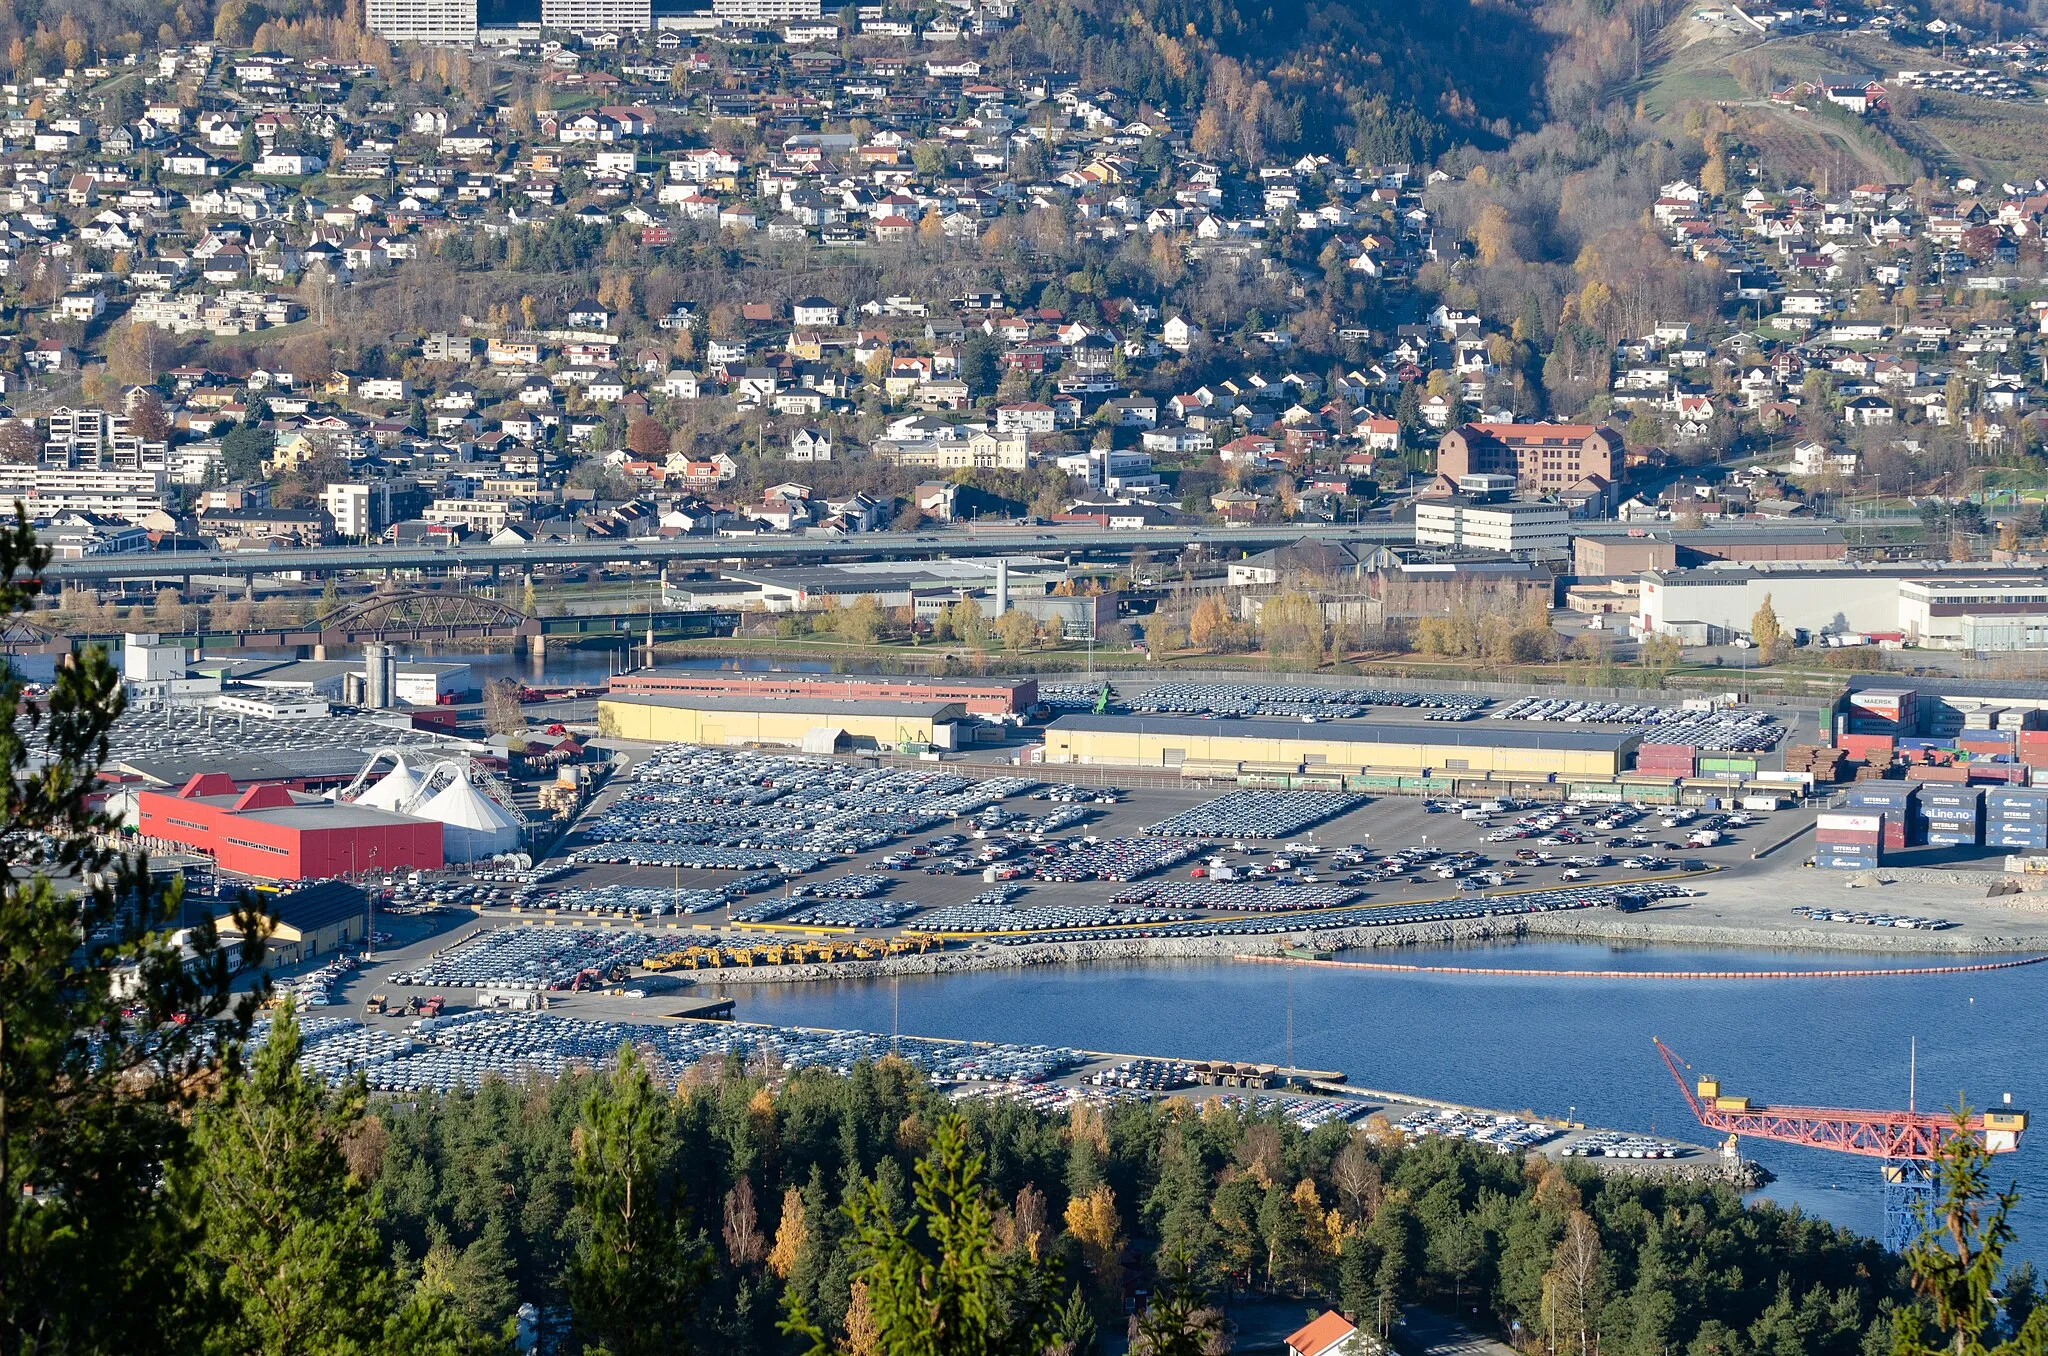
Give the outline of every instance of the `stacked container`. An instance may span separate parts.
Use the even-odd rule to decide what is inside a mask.
[[[1846,798],[1846,807],[1853,811],[1882,814],[1883,820],[1883,847],[1886,852],[1902,851],[1917,839],[1918,785],[1898,782],[1860,782],[1853,785]]]
[[[1866,689],[1850,693],[1846,726],[1849,733],[1893,736],[1910,735],[1918,732],[1919,725],[1915,691],[1909,689]]]
[[[2048,788],[2029,788],[1997,787],[1983,791],[1983,842],[1985,846],[2013,849],[2048,849]]]
[[[1756,756],[1747,754],[1707,753],[1697,759],[1698,775],[1723,780],[1746,780],[1754,778],[1759,770],[1759,761]]]
[[[1830,812],[1819,815],[1816,824],[1817,850],[1813,860],[1815,866],[1830,869],[1870,869],[1881,865],[1885,816],[1878,812]]]
[[[2022,729],[2017,733],[2017,747],[2019,761],[2035,768],[2048,769],[2048,730]]]
[[[1950,785],[1924,785],[1919,794],[1920,811],[1925,823],[1927,844],[1939,846],[1976,846],[1980,840],[1980,820],[1984,793],[1976,788]]]
[[[1838,736],[1838,745],[1848,757],[1878,767],[1888,766],[1893,760],[1896,741],[1892,736],[1848,733]]]
[[[1695,770],[1696,749],[1693,745],[1645,743],[1638,746],[1636,754],[1636,771],[1661,778],[1682,779],[1693,777]]]

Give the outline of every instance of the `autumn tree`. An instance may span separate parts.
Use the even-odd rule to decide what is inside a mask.
[[[1068,1231],[1080,1245],[1084,1264],[1097,1283],[1098,1293],[1106,1304],[1114,1304],[1121,1297],[1123,1271],[1121,1257],[1124,1245],[1114,1194],[1107,1183],[1098,1183],[1092,1190],[1069,1201],[1065,1214],[1065,1223]]]
[[[1751,638],[1759,650],[1764,663],[1776,663],[1783,659],[1790,648],[1790,643],[1774,607],[1772,596],[1767,593],[1752,619]]]
[[[1294,657],[1308,667],[1320,666],[1324,658],[1326,625],[1321,605],[1308,592],[1291,590],[1267,600],[1260,612],[1259,622],[1267,650],[1273,655]]]
[[[1602,1247],[1597,1226],[1585,1210],[1575,1209],[1567,1217],[1564,1234],[1553,1251],[1551,1268],[1545,1280],[1552,1288],[1557,1319],[1565,1334],[1576,1333],[1579,1356],[1590,1356],[1594,1341],[1593,1322],[1600,1300]]]
[[[486,685],[483,696],[483,720],[487,732],[499,735],[517,735],[525,729],[525,719],[520,703],[522,686],[516,679],[501,677],[492,680]]]
[[[625,443],[627,448],[643,459],[653,459],[667,456],[670,442],[670,431],[652,417],[642,416],[633,420],[627,427]]]

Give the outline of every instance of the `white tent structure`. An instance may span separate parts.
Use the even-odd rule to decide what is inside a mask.
[[[395,766],[355,801],[357,805],[397,813],[402,805],[414,798],[421,788],[424,779],[408,765],[402,756],[395,756]]]
[[[473,861],[517,849],[521,838],[520,824],[512,814],[473,785],[464,766],[446,762],[433,769],[423,785],[431,784],[442,770],[453,768],[456,774],[435,794],[401,812],[444,824],[443,855],[448,862]]]

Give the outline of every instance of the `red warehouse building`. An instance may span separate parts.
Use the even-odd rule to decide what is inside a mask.
[[[242,791],[225,773],[197,774],[177,792],[141,791],[138,796],[138,833],[213,856],[221,869],[261,879],[296,880],[329,877],[360,870],[439,869],[443,864],[443,824],[351,804],[339,804],[293,792],[276,784],[259,784]]]

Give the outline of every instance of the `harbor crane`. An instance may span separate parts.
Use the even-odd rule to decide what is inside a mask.
[[[2009,1093],[2004,1106],[1971,1116],[1960,1128],[1952,1114],[1918,1111],[1911,1106],[1903,1111],[1753,1104],[1748,1097],[1725,1092],[1717,1078],[1701,1076],[1689,1084],[1685,1072],[1693,1067],[1657,1038],[1652,1040],[1696,1118],[1706,1128],[1727,1132],[1730,1152],[1741,1135],[1881,1159],[1884,1205],[1883,1243],[1888,1250],[1901,1253],[1919,1235],[1924,1210],[1932,1204],[1938,1150],[1964,1133],[1995,1155],[2016,1150],[2028,1124],[2028,1112],[2011,1108]]]

